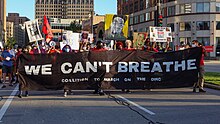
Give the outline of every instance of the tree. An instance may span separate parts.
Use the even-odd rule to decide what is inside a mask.
[[[10,37],[9,39],[8,37],[6,44],[5,45],[12,48],[16,43],[16,41],[14,37]]]
[[[68,26],[67,30],[70,30],[74,32],[81,32],[82,28],[82,26],[78,23],[75,21],[73,22],[71,22],[69,28]]]

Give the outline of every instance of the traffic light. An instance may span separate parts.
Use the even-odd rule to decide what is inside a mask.
[[[158,18],[158,26],[161,27],[163,26],[163,19],[162,15],[159,15]]]

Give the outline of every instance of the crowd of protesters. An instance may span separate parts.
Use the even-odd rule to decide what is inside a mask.
[[[96,44],[92,44],[88,42],[81,42],[80,45],[79,50],[72,50],[70,45],[66,45],[61,49],[59,44],[55,42],[51,41],[51,43],[46,44],[46,43],[39,45],[36,43],[31,45],[27,45],[27,46],[23,48],[19,46],[16,48],[9,47],[5,47],[2,49],[0,49],[1,55],[2,80],[0,80],[0,84],[1,82],[3,84],[2,88],[6,88],[6,76],[8,76],[8,80],[9,84],[8,86],[12,86],[16,83],[18,83],[18,81],[16,75],[17,70],[18,66],[18,58],[22,53],[31,54],[51,54],[56,53],[61,54],[59,53],[74,52],[95,51],[119,50],[126,50],[131,51],[136,50],[138,49],[133,48],[133,43],[130,39],[125,41],[111,41],[111,42],[107,44],[106,42],[101,41],[97,41]],[[173,51],[172,47],[170,46],[170,42],[165,43],[165,46],[160,43],[154,42],[150,42],[150,38],[147,38],[144,43],[144,45],[140,50],[151,52],[166,52]],[[200,92],[206,92],[203,88],[204,80],[204,56],[206,56],[206,52],[204,48],[203,50],[203,55],[200,64],[199,81],[195,84],[193,88],[193,92],[195,92],[195,88],[198,87]],[[187,44],[181,44],[178,50],[182,50],[187,49],[193,47],[203,47],[201,43],[200,43],[196,40],[194,40],[191,45]],[[94,93],[97,93],[101,95],[105,95],[101,89],[96,89]],[[64,97],[66,97],[68,93],[71,93],[71,90],[66,90],[64,87]],[[131,93],[129,89],[122,89],[122,91],[129,93]],[[18,97],[22,97],[22,91],[20,91]],[[26,90],[25,92],[25,96],[28,96],[28,92]]]

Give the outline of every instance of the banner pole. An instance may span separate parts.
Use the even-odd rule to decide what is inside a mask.
[[[38,40],[36,40],[36,43],[38,48],[38,52],[41,53],[40,48],[38,42]]]

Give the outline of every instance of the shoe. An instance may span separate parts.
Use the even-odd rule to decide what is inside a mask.
[[[98,94],[99,93],[98,90],[96,90],[92,93],[94,94]]]
[[[101,96],[105,95],[103,91],[99,92],[99,95]]]
[[[201,92],[205,93],[206,91],[203,89],[199,89],[199,92]]]
[[[125,89],[120,90],[123,92],[125,92]]]
[[[196,88],[193,88],[193,92],[196,92]]]
[[[13,84],[9,84],[9,86],[13,87]]]
[[[67,97],[67,92],[64,92],[64,97]]]
[[[6,88],[5,84],[4,86],[3,84],[2,88]]]
[[[28,97],[29,95],[30,94],[25,94],[25,97]]]
[[[131,93],[131,91],[130,90],[126,90],[126,93]]]
[[[19,94],[18,97],[21,98],[23,97]]]

